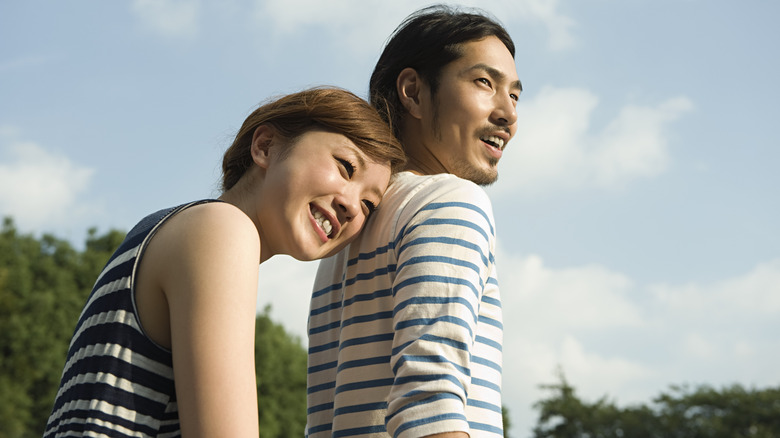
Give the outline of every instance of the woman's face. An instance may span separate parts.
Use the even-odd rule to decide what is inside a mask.
[[[351,141],[343,135],[323,130],[311,130],[299,137],[291,144],[271,143],[266,156],[254,160],[266,169],[262,201],[257,209],[262,249],[263,254],[288,254],[299,260],[314,260],[334,254],[355,238],[364,225],[368,216],[379,203],[389,183],[391,173],[389,164],[382,164],[372,161]]]

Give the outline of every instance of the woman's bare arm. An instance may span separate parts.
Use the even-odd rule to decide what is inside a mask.
[[[170,226],[157,243],[164,269],[156,269],[160,273],[159,282],[169,306],[171,348],[182,435],[188,437],[230,436],[235,437],[258,437],[258,417],[254,355],[254,342],[259,254],[259,243],[257,229],[247,216],[229,204],[211,203],[189,208],[170,220]]]

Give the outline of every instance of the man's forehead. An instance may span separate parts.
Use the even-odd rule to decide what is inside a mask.
[[[508,70],[510,65],[513,74],[516,72],[514,56],[502,41],[494,36],[489,36],[481,39],[468,41],[459,44],[457,52],[459,56],[451,62],[464,62],[474,66],[481,64],[502,70]],[[503,72],[509,76],[510,72]]]

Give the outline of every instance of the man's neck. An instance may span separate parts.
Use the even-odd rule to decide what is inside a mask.
[[[415,174],[422,175],[430,175],[442,173],[448,173],[441,164],[437,162],[438,166],[429,166],[426,162],[420,161],[411,156],[407,158],[407,163],[404,170],[409,171]]]
[[[402,134],[401,142],[407,155],[407,162],[405,170],[422,175],[430,175],[444,173],[450,173],[446,167],[430,150],[426,145],[422,133],[419,128],[419,124],[405,124],[406,128]]]

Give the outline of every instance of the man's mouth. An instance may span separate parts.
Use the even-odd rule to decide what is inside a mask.
[[[499,150],[503,151],[503,150],[505,143],[503,139],[499,137],[495,136],[483,136],[485,137],[480,137],[481,140],[486,143]]]
[[[313,216],[315,220],[319,226],[330,239],[331,233],[333,229],[330,220],[325,217],[319,210],[313,211]]]

